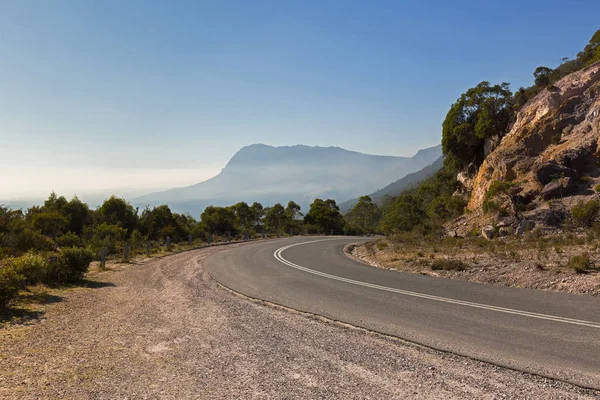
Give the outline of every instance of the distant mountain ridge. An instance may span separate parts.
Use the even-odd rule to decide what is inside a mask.
[[[443,167],[443,157],[439,157],[436,161],[420,170],[409,174],[388,185],[387,186],[368,195],[377,205],[382,205],[383,201],[386,196],[395,197],[405,190],[415,187],[420,183],[433,175]],[[358,197],[344,202],[339,205],[341,211],[345,213],[351,210],[355,206],[358,201]]]
[[[286,203],[290,200],[294,200],[302,206],[303,211],[307,211],[308,205],[317,197],[334,199],[340,201],[373,191],[409,173],[419,170],[441,156],[441,147],[437,146],[419,151],[412,157],[405,157],[370,155],[347,150],[337,147],[315,147],[302,145],[275,147],[262,144],[254,144],[242,148],[233,156],[218,175],[206,181],[193,185],[149,194],[136,199],[132,202],[138,206],[168,204],[174,210],[180,212],[188,212],[197,217],[206,206],[213,205],[224,206],[234,204],[240,201],[252,202],[257,201],[266,206],[279,202]]]

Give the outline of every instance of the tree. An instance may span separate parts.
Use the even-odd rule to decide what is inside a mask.
[[[239,202],[232,207],[236,215],[235,219],[236,225],[241,231],[245,232],[249,230],[252,226],[253,220],[253,213],[251,209],[246,202]]]
[[[264,221],[268,228],[273,232],[274,232],[283,227],[286,222],[287,218],[286,212],[284,207],[280,203],[276,203],[275,205],[266,209]]]
[[[301,206],[296,203],[293,201],[289,201],[286,210],[287,217],[293,220],[297,219],[298,217],[302,216],[301,210]]]
[[[127,235],[127,230],[124,228],[116,224],[101,223],[101,224],[95,227],[93,231],[92,242],[92,246],[97,250],[105,248],[110,255],[116,253],[121,250],[121,246]]]
[[[454,171],[463,168],[473,162],[477,167],[484,161],[484,147],[485,139],[494,136],[503,136],[506,130],[512,115],[511,99],[512,95],[508,83],[491,86],[489,82],[485,81],[464,93],[451,107],[442,125],[442,149],[445,156],[444,163],[447,168]]]
[[[48,211],[44,212],[39,212],[33,216],[33,224],[35,228],[39,230],[43,234],[55,238],[61,233],[64,232],[68,222],[67,218],[66,218],[56,211]]]
[[[258,202],[254,202],[250,208],[252,215],[254,229],[258,231],[262,229],[262,221],[264,217],[265,213],[265,209],[264,209],[262,204]]]
[[[379,208],[372,200],[369,196],[361,196],[354,208],[346,215],[346,219],[353,227],[357,227],[360,233],[373,233],[377,231],[377,229],[381,215]]]
[[[112,196],[102,204],[97,211],[98,218],[100,223],[115,224],[125,229],[130,233],[137,227],[138,209],[133,207],[131,204],[122,199],[115,196]]]
[[[416,227],[423,224],[426,219],[426,215],[423,209],[424,203],[423,199],[419,197],[415,191],[410,191],[400,195],[393,201],[389,208],[385,209],[381,223],[382,230],[387,233],[392,233],[400,231],[411,231]]]
[[[148,207],[143,211],[138,222],[138,226],[143,234],[148,236],[151,240],[165,239],[169,236],[174,242],[184,238],[189,231],[186,227],[188,223],[186,219],[179,215],[173,213],[167,205],[162,205],[151,209]]]
[[[286,217],[286,221],[285,227],[286,231],[293,230],[297,232],[300,230],[301,220],[298,219],[304,215],[301,212],[301,206],[293,201],[289,201],[285,209]]]
[[[60,212],[65,205],[67,204],[67,200],[64,196],[60,196],[60,197],[53,191],[47,200],[45,200],[43,208],[47,211],[55,211]]]
[[[201,222],[206,232],[223,235],[227,232],[234,234],[236,233],[235,226],[235,220],[236,216],[234,210],[228,207],[208,206],[201,215]]]
[[[548,85],[549,85],[551,76],[551,74],[555,71],[550,68],[543,66],[539,66],[533,73],[535,81],[535,85],[544,87]]]
[[[71,200],[62,207],[62,213],[68,220],[67,230],[79,235],[83,232],[84,227],[91,222],[92,213],[87,204],[80,201],[78,197],[74,196]]]
[[[600,30],[597,30],[592,37],[589,42],[584,49],[578,56],[582,58],[586,66],[590,65],[596,62],[600,61]]]
[[[328,233],[332,230],[336,233],[341,232],[344,228],[345,222],[334,199],[329,199],[325,200],[320,199],[316,199],[310,206],[309,211],[304,218],[305,224],[309,224],[319,228],[321,232]]]

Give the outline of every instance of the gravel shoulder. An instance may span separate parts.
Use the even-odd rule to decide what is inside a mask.
[[[451,398],[544,398],[549,399],[600,398],[600,393],[426,348],[388,337],[245,298],[222,288],[204,272],[201,261],[220,248],[207,248],[124,266],[115,266],[113,271],[91,273],[89,279],[98,283],[95,287],[63,291],[61,301],[46,305],[43,319],[28,325],[13,325],[0,329],[0,399],[64,398],[69,399],[136,399],[325,398],[358,399],[411,398],[428,399]]]

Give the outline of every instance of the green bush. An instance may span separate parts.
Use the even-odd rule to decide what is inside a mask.
[[[585,273],[591,266],[591,261],[589,256],[587,253],[583,253],[580,255],[576,255],[571,258],[568,263],[568,267],[573,269],[577,273]]]
[[[6,266],[0,266],[0,308],[4,308],[18,293],[20,289],[23,285],[25,281],[25,277],[17,272],[12,267],[4,265]]]
[[[432,262],[431,269],[434,270],[443,270],[450,271],[448,270],[462,271],[466,269],[467,265],[463,263],[463,262],[459,260],[443,259],[437,259]]]
[[[12,259],[8,261],[8,265],[18,274],[24,277],[26,284],[33,285],[43,281],[46,275],[48,266],[48,258],[38,254],[28,253],[22,256]]]
[[[81,239],[74,233],[70,231],[56,239],[57,244],[62,247],[80,247],[82,244]]]
[[[54,284],[55,283],[66,283],[75,282],[83,278],[89,267],[89,264],[95,259],[95,254],[91,251],[87,249],[74,247],[68,247],[63,249],[61,254],[49,263],[46,276],[46,283]]]
[[[127,234],[127,230],[117,225],[102,223],[93,230],[93,234],[91,242],[93,249],[98,251],[102,248],[106,249],[108,254],[119,254],[122,250],[122,246]]]
[[[28,228],[13,232],[6,233],[2,235],[2,239],[0,246],[5,254],[15,256],[21,255],[21,254],[30,250],[45,251],[50,251],[54,249],[55,243],[50,239],[36,231]]]
[[[593,199],[586,202],[580,201],[572,208],[571,212],[573,220],[577,225],[582,226],[591,226],[600,211],[600,201],[597,199]]]

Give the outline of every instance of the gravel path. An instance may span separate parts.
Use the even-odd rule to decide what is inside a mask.
[[[233,398],[278,399],[310,399],[314,398],[369,399],[415,398],[422,399],[461,398],[538,398],[551,399],[600,398],[600,393],[440,352],[318,318],[242,298],[218,286],[202,269],[201,261],[218,248],[210,248],[183,253],[114,271],[95,274],[91,279],[111,284],[99,288],[66,291],[63,301],[48,306],[43,320],[28,326],[15,326],[0,330],[0,399],[28,399],[51,398],[80,399],[229,399]]]

